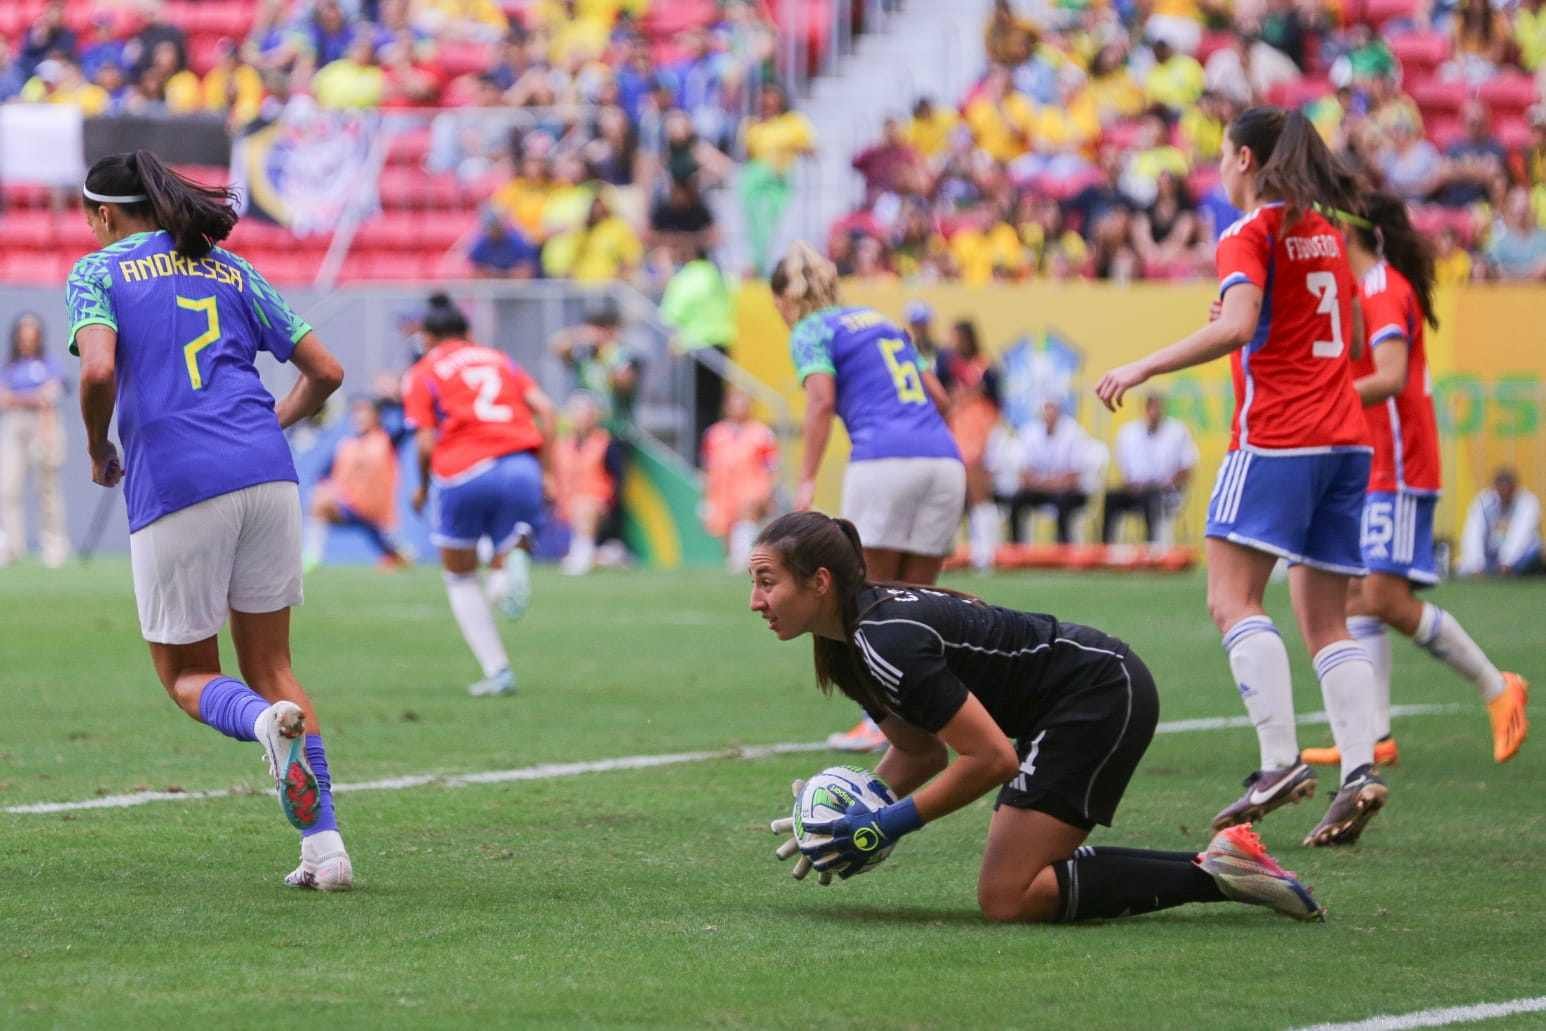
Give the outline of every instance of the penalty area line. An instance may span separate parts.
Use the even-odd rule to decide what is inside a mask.
[[[403,790],[428,786],[449,788],[488,784],[559,779],[597,773],[648,769],[718,760],[754,760],[781,755],[824,751],[828,750],[824,742],[796,742],[684,752],[631,756],[567,763],[546,763],[504,770],[455,774],[417,774],[351,783],[334,783],[333,793]],[[5,806],[0,812],[12,815],[39,815],[99,809],[129,808],[156,802],[180,802],[208,800],[264,793],[246,789],[219,789],[195,791],[146,791],[65,802],[34,803]],[[1155,734],[1187,733],[1249,727],[1252,723],[1247,715],[1159,722]],[[1458,704],[1392,705],[1392,718],[1454,714],[1469,708]],[[1298,716],[1299,724],[1326,724],[1329,718],[1323,711]]]
[[[1299,1028],[1294,1031],[1403,1031],[1407,1029],[1437,1027],[1479,1022],[1521,1014],[1546,1012],[1546,995],[1499,1002],[1431,1009],[1396,1015],[1379,1015],[1361,1020],[1339,1023],[1322,1023]]]

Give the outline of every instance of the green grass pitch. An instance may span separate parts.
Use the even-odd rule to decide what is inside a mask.
[[[1070,927],[988,927],[975,913],[975,876],[990,807],[986,799],[909,839],[875,874],[827,888],[791,881],[765,824],[787,807],[787,782],[839,759],[825,753],[722,760],[522,782],[340,794],[337,807],[359,878],[355,893],[328,897],[282,887],[298,850],[265,784],[259,752],[189,722],[162,695],[137,634],[126,564],[108,560],[51,574],[27,565],[0,572],[0,807],[155,789],[241,789],[232,797],[45,815],[0,813],[0,1026],[575,1026],[1274,1028],[1538,995],[1546,983],[1546,728],[1510,766],[1493,765],[1485,717],[1471,689],[1402,639],[1395,642],[1397,703],[1459,703],[1458,713],[1397,720],[1402,765],[1390,773],[1392,801],[1356,849],[1311,852],[1297,842],[1323,811],[1330,772],[1317,799],[1269,818],[1260,828],[1269,847],[1313,885],[1331,912],[1326,925],[1300,925],[1254,907],[1194,906],[1136,919]],[[531,615],[505,632],[522,681],[517,698],[471,700],[462,688],[477,673],[452,624],[437,572],[423,568],[395,577],[364,569],[325,569],[312,577],[295,625],[296,668],[321,710],[336,781],[349,783],[414,773],[458,773],[820,738],[852,721],[852,708],[816,693],[806,643],[779,645],[746,608],[745,579],[715,574],[605,574],[575,581],[540,571]],[[949,579],[992,600],[1095,624],[1130,641],[1160,681],[1163,720],[1241,715],[1196,577],[1042,576]],[[1249,728],[1157,736],[1111,828],[1091,841],[1165,848],[1200,848],[1209,816],[1235,794],[1256,753]],[[1461,584],[1434,591],[1502,665],[1546,681],[1540,646],[1546,591],[1541,585]],[[1322,707],[1303,649],[1290,638],[1301,712]],[[1539,1015],[1490,1022],[1488,1028],[1540,1027]],[[1273,614],[1290,625],[1282,587],[1273,587]],[[1305,727],[1302,743],[1322,741],[1325,727]]]

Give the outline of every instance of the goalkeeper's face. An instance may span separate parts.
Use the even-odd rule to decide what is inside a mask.
[[[786,566],[775,551],[759,546],[753,550],[748,566],[752,584],[749,607],[761,616],[780,640],[790,640],[829,622],[826,618],[836,606],[831,575],[827,569],[819,568],[810,578],[802,578]]]

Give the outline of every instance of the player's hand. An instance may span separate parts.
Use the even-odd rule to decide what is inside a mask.
[[[117,486],[124,474],[117,449],[110,441],[90,452],[93,483],[110,488]]]
[[[427,502],[428,494],[428,489],[426,485],[422,484],[415,489],[410,501],[411,506],[415,513],[422,513]]]
[[[1216,321],[1221,316],[1222,310],[1222,299],[1216,298],[1210,303],[1208,321],[1211,323]]]
[[[1140,362],[1133,362],[1118,367],[1106,373],[1095,386],[1095,393],[1110,411],[1114,412],[1120,407],[1127,392],[1145,382],[1150,377]]]
[[[813,835],[829,835],[831,840],[801,849],[818,872],[836,872],[843,880],[857,873],[874,853],[893,846],[902,836],[923,826],[912,798],[905,799],[879,809],[872,809],[857,799],[836,819],[825,821],[807,821],[804,825],[805,833]]]
[[[770,822],[770,830],[776,834],[787,834],[791,836],[775,850],[775,856],[782,862],[799,852],[798,838],[793,834],[794,819],[791,815]],[[811,859],[802,853],[792,869],[792,875],[797,881],[807,876],[813,867]],[[805,781],[800,778],[791,783],[791,793],[797,803],[804,791]],[[824,886],[830,884],[833,874],[829,871],[822,871],[818,882]]]
[[[799,511],[812,509],[816,488],[815,480],[801,480],[797,487],[794,498],[794,510]]]

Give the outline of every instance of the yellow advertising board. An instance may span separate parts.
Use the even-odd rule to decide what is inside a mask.
[[[1499,464],[1513,465],[1531,490],[1546,491],[1546,287],[1475,284],[1438,295],[1439,331],[1428,330],[1429,361],[1442,442],[1445,489],[1437,517],[1436,535],[1457,538],[1467,503]],[[984,345],[996,356],[1024,339],[1040,341],[1051,334],[1077,354],[1079,364],[1073,379],[1080,421],[1095,436],[1112,444],[1121,425],[1141,413],[1135,398],[1114,417],[1094,398],[1091,389],[1103,371],[1181,338],[1204,321],[1215,290],[1211,284],[1131,284],[1042,282],[980,286],[852,281],[843,286],[843,303],[870,306],[899,321],[908,301],[925,300],[934,310],[936,335],[947,341],[951,323],[964,319],[975,322]],[[1183,543],[1201,537],[1209,485],[1228,443],[1233,400],[1227,359],[1158,379],[1146,387],[1164,392],[1170,413],[1191,428],[1201,454],[1199,473],[1178,528]],[[774,309],[765,284],[750,283],[741,289],[736,360],[787,397],[797,414],[804,409],[788,350],[788,331]],[[818,506],[835,512],[848,441],[835,431],[819,483]],[[798,453],[789,456],[793,477]]]

